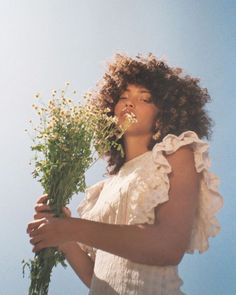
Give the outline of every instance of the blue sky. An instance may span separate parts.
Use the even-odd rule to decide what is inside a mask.
[[[33,155],[30,150],[31,140],[23,130],[29,127],[28,121],[36,118],[31,106],[34,101],[33,95],[39,91],[46,101],[52,88],[61,89],[66,81],[70,81],[73,88],[81,94],[94,86],[104,71],[105,62],[117,52],[125,52],[131,55],[151,52],[160,57],[165,57],[170,65],[183,67],[187,73],[201,78],[202,86],[207,87],[212,97],[212,101],[208,108],[210,114],[215,122],[214,133],[210,143],[210,151],[212,162],[212,169],[221,179],[220,191],[225,199],[224,209],[217,215],[222,227],[221,234],[210,241],[210,250],[204,254],[186,255],[180,265],[179,272],[184,281],[183,291],[188,295],[232,295],[236,293],[235,249],[236,243],[235,202],[235,150],[236,138],[234,113],[236,109],[235,97],[236,37],[236,25],[235,21],[236,9],[235,1],[203,0],[171,0],[118,0],[49,0],[34,1],[26,0],[17,1],[9,0],[0,2],[0,77],[1,89],[0,104],[1,108],[0,125],[1,134],[0,161],[2,168],[0,172],[1,240],[0,247],[1,257],[0,280],[1,289],[0,294],[8,295],[17,294],[27,294],[29,281],[21,276],[21,259],[33,257],[25,230],[27,223],[32,219],[34,202],[42,191],[40,186],[31,176],[32,168],[28,164]],[[69,267],[65,270],[60,267],[53,272],[50,294],[56,295],[69,294],[87,294],[88,290],[75,275]],[[87,184],[89,185],[101,179],[105,165],[100,162],[87,172]],[[70,206],[73,212],[83,196],[82,194],[73,198]]]

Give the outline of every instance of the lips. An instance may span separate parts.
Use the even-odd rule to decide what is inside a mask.
[[[122,116],[127,115],[125,114],[130,114],[134,116],[135,118],[136,116],[134,112],[132,112],[134,111],[126,108],[122,110],[120,114]]]

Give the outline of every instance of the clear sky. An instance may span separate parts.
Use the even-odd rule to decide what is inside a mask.
[[[23,130],[29,127],[28,120],[36,118],[31,106],[34,101],[33,95],[39,90],[46,101],[52,88],[61,89],[66,81],[70,81],[72,85],[80,94],[93,87],[104,72],[105,61],[111,58],[118,51],[132,55],[151,52],[160,57],[164,56],[170,65],[183,67],[187,73],[201,78],[202,86],[207,87],[212,97],[212,102],[207,109],[215,122],[214,132],[211,142],[210,152],[212,161],[212,169],[221,179],[220,191],[224,197],[225,203],[223,210],[217,215],[222,227],[221,234],[210,241],[210,250],[204,254],[186,255],[179,268],[180,275],[184,281],[183,291],[188,295],[236,295],[236,259],[235,250],[236,246],[235,197],[235,152],[236,136],[235,127],[236,93],[235,89],[236,45],[236,2],[232,0],[144,0],[43,0],[39,1],[25,0],[1,0],[0,5],[0,102],[1,112],[0,121],[1,141],[0,148],[1,178],[0,195],[1,220],[0,224],[1,242],[0,295],[27,294],[29,282],[27,278],[23,279],[21,272],[21,259],[33,257],[25,230],[27,223],[32,219],[34,202],[42,191],[40,186],[31,176],[32,167],[27,164],[33,156],[30,150],[31,140]],[[67,271],[60,267],[53,272],[50,294],[58,295],[88,294],[88,290],[68,266]],[[89,185],[101,179],[104,171],[104,163],[100,162],[87,173],[87,184]],[[73,212],[83,196],[79,195],[74,197],[70,206]]]

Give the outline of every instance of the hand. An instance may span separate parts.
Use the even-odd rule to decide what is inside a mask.
[[[35,206],[35,210],[34,219],[40,219],[46,217],[44,218],[52,217],[54,216],[51,209],[49,205],[47,205],[48,197],[48,195],[47,194],[40,196]],[[66,217],[71,217],[71,212],[69,208],[65,207],[62,210]]]
[[[28,224],[27,232],[31,238],[30,243],[34,246],[32,251],[37,252],[45,248],[52,247],[56,247],[69,241],[70,241],[70,226],[69,226],[71,218],[59,218],[50,216],[46,218],[37,219],[33,221]]]
[[[41,248],[42,244],[38,245],[40,237],[39,235],[36,239],[36,236],[38,232],[37,231],[33,233],[36,229],[45,226],[49,221],[52,225],[53,221],[54,220],[59,218],[55,218],[49,205],[47,205],[48,197],[49,196],[45,194],[40,197],[39,198],[35,206],[35,210],[34,219],[37,222],[31,222],[28,226],[27,232],[29,233],[32,238],[30,242],[34,245],[33,252],[37,252],[40,246]],[[66,217],[71,217],[71,213],[69,208],[65,207],[64,206],[63,211]],[[63,242],[62,244],[58,245],[59,250],[62,250],[64,246],[66,243]],[[50,241],[54,244],[56,243],[52,241]],[[52,246],[56,246],[57,245],[52,245]],[[37,248],[36,246],[37,243]],[[50,246],[45,246],[48,247]]]

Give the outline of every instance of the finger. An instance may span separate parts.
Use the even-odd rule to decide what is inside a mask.
[[[47,248],[47,245],[43,242],[42,241],[38,242],[33,248],[32,250],[35,254],[36,253],[40,251],[45,248]]]
[[[43,219],[40,219],[33,221],[28,224],[27,231],[28,234],[33,232],[34,231],[38,228],[39,228],[40,225],[45,223],[47,222],[46,218],[41,218]]]
[[[46,203],[48,199],[48,195],[46,194],[45,194],[41,196],[37,199],[37,203]]]
[[[34,214],[34,220],[43,219],[41,218],[46,218],[46,219],[54,217],[54,214],[52,213],[41,212],[39,213]]]
[[[41,236],[37,236],[35,237],[34,237],[30,239],[30,243],[33,245],[35,245],[41,241],[42,240]]]
[[[34,208],[36,212],[48,211],[52,211],[51,210],[50,206],[47,205],[43,203],[37,203],[35,207]]]
[[[34,245],[33,249],[31,250],[34,252],[38,252],[45,248],[55,247],[59,246],[55,243],[49,242],[48,240],[44,238],[45,239],[42,239]]]
[[[29,235],[32,239],[34,237],[43,235],[45,232],[45,227],[46,223],[41,223],[38,228],[36,228],[32,229],[29,233]]]
[[[71,212],[69,208],[67,207],[65,207],[62,209],[64,214],[65,214],[66,217],[71,217]]]

